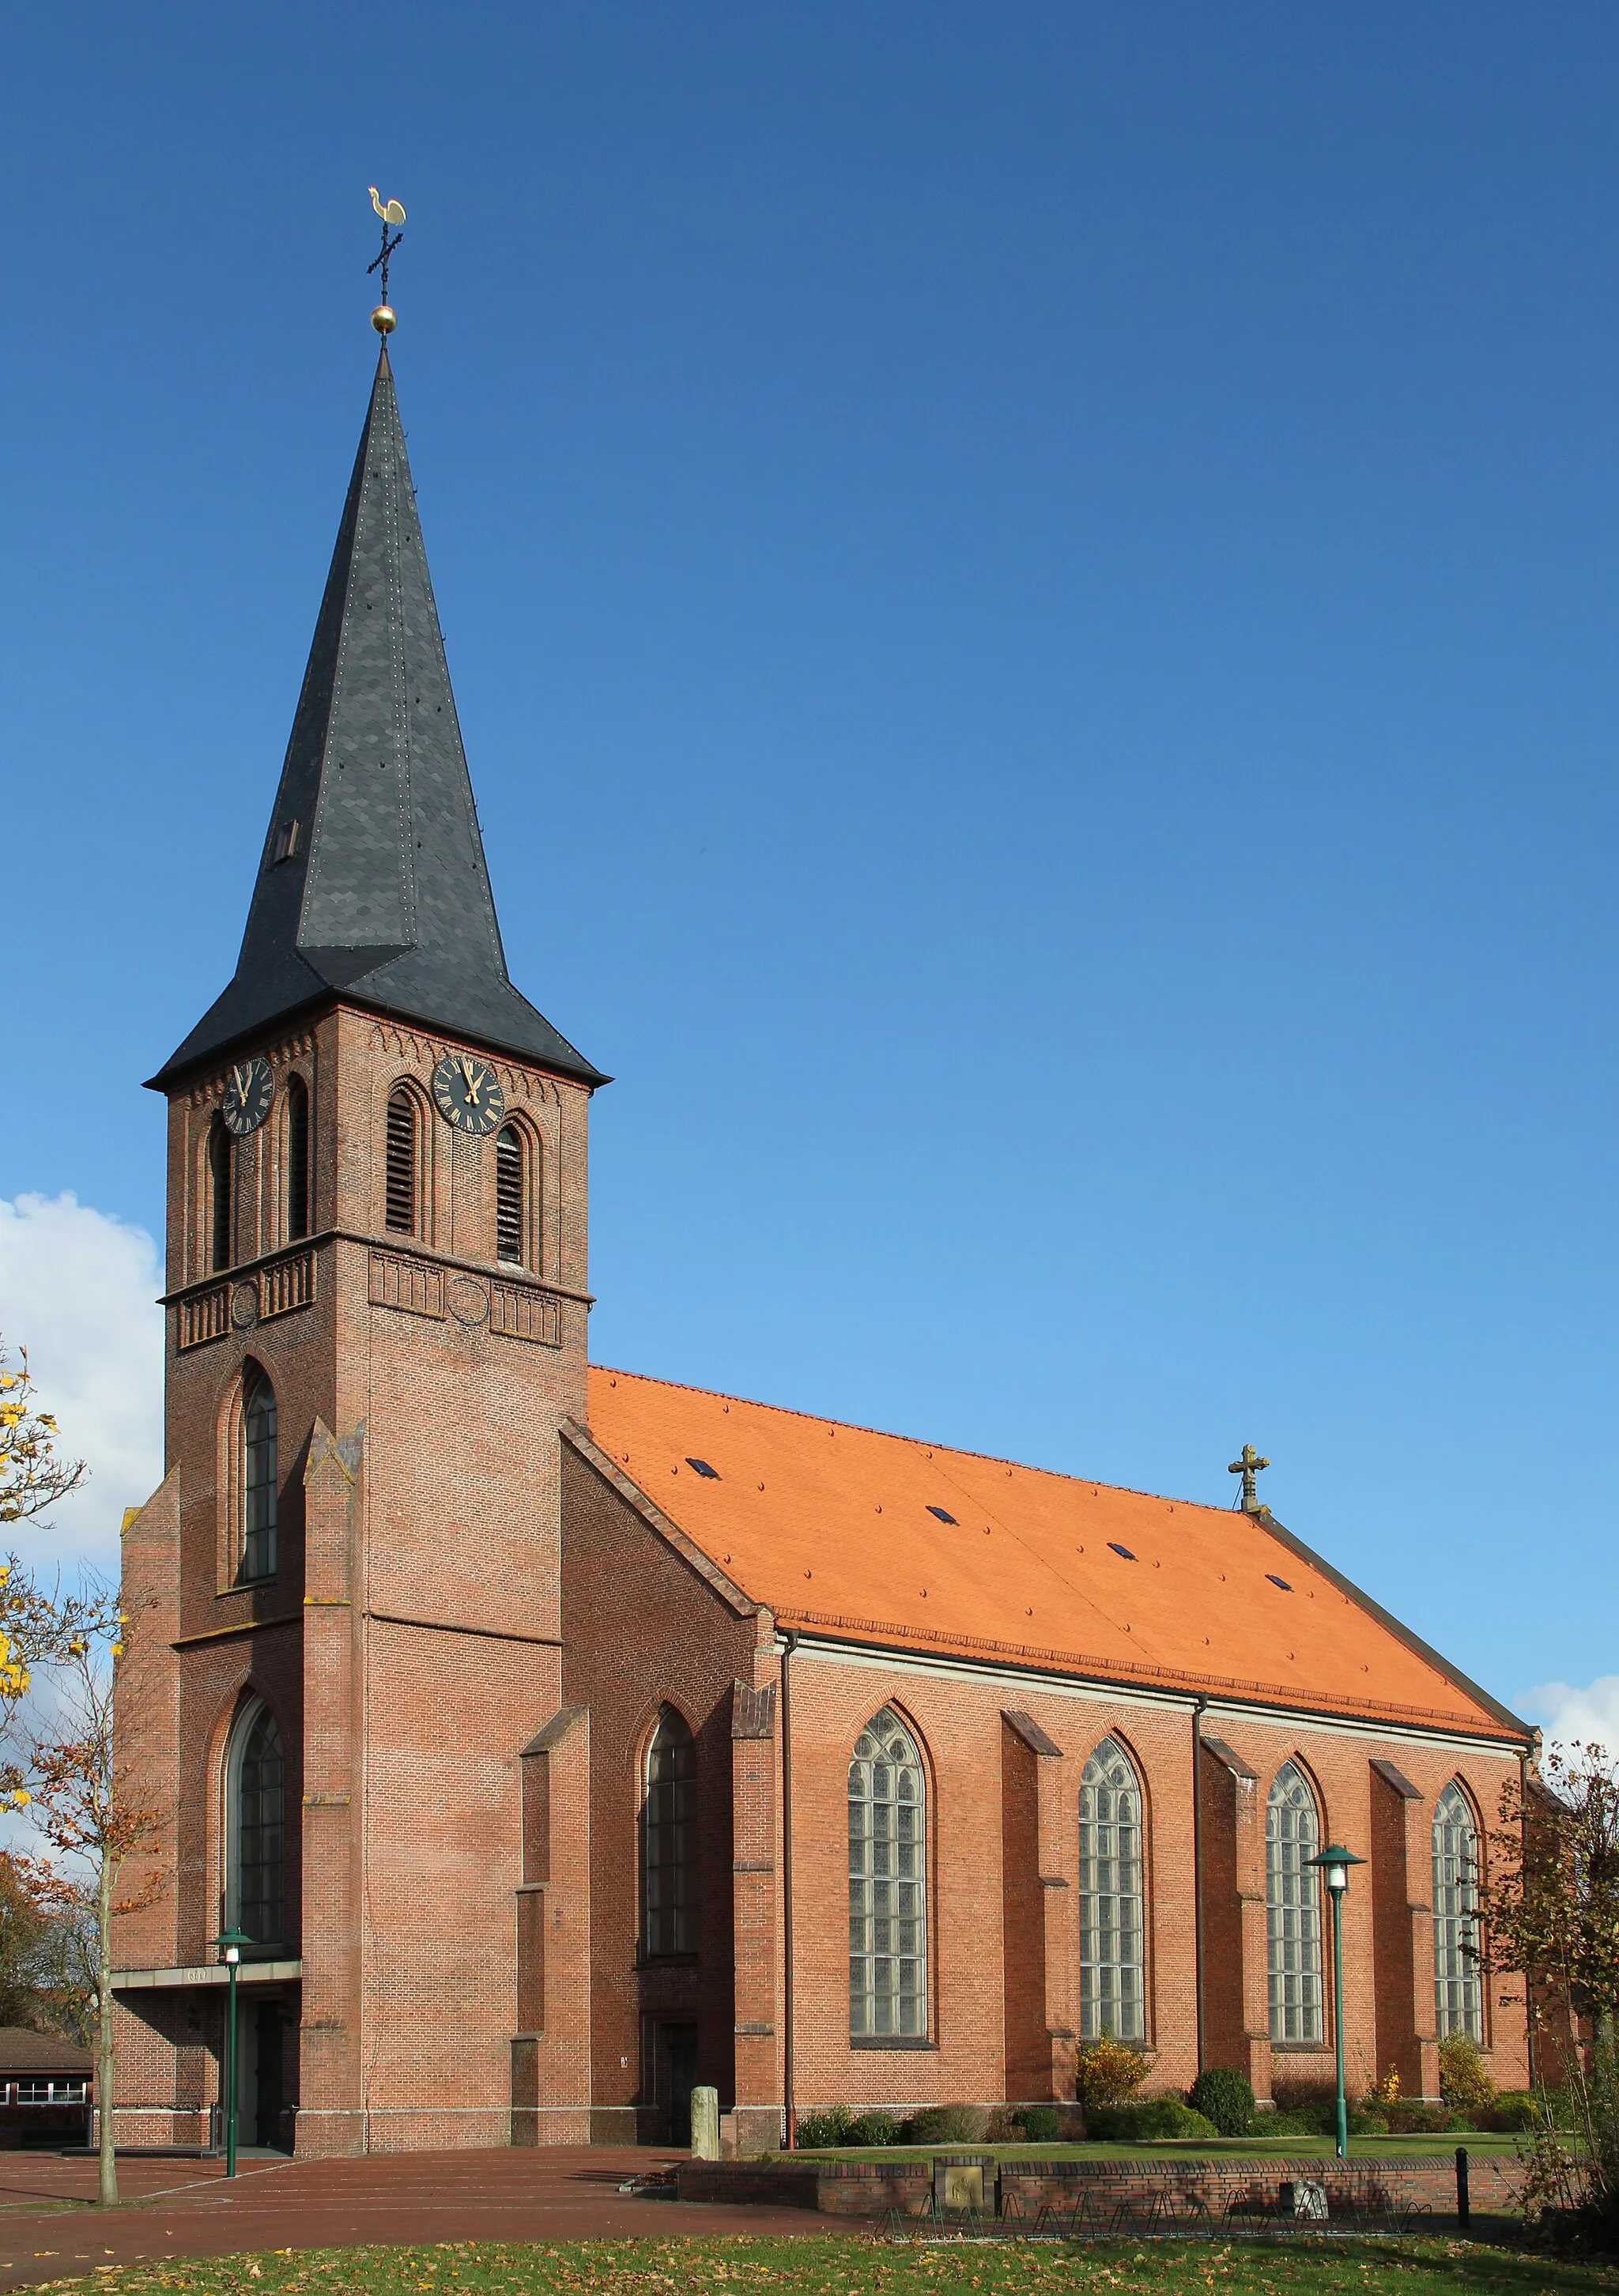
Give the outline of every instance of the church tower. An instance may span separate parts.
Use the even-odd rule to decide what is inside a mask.
[[[600,1075],[513,986],[506,971],[384,342],[257,875],[235,977],[151,1083],[168,1099],[166,1482],[125,1529],[125,1588],[133,1622],[118,1725],[137,1802],[160,1816],[115,1947],[123,2025],[119,2139],[184,2140],[204,2133],[220,2031],[219,1934],[244,1933],[239,2104],[243,2143],[295,2141],[300,2153],[508,2143],[517,2025],[514,1882],[522,1874],[519,1751],[561,1702],[559,1430],[586,1418],[587,1113]]]

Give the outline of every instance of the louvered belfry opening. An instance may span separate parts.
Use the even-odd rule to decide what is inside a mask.
[[[233,1142],[221,1117],[215,1115],[210,1125],[207,1144],[210,1201],[210,1266],[217,1272],[231,1266]]]
[[[417,1233],[417,1198],[418,1115],[413,1095],[402,1087],[393,1092],[388,1103],[386,1142],[386,1226],[391,1232],[410,1235]]]
[[[286,1144],[287,1234],[290,1240],[300,1240],[309,1234],[310,1225],[308,1153],[308,1095],[302,1078],[293,1074],[287,1082]]]
[[[505,1263],[522,1265],[524,1260],[524,1158],[522,1138],[515,1128],[508,1125],[497,1135],[496,1157],[497,1241],[497,1259]]]

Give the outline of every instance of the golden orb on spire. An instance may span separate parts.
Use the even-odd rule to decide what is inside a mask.
[[[371,323],[379,334],[384,338],[393,331],[397,324],[395,312],[384,302],[376,307],[371,314]]]

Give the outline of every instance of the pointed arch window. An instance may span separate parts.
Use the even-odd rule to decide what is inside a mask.
[[[1437,2033],[1441,2039],[1459,2035],[1482,2045],[1483,2035],[1477,1928],[1478,1836],[1472,1807],[1460,1784],[1453,1779],[1438,1798],[1433,1823],[1433,1905]]]
[[[262,1368],[250,1362],[245,1368],[242,1400],[242,1449],[241,1473],[242,1509],[240,1578],[242,1581],[271,1578],[276,1568],[277,1491],[277,1409],[274,1388]]]
[[[1319,1849],[1319,1816],[1311,1786],[1298,1765],[1289,1760],[1278,1774],[1268,1799],[1266,1830],[1266,1893],[1270,2034],[1272,2043],[1319,2044],[1324,2038],[1319,1872],[1305,1864]]]
[[[927,2025],[926,1811],[925,1775],[918,1748],[908,1729],[890,1707],[870,1720],[856,1742],[849,1774],[850,2030],[852,2037],[925,2037]]]
[[[226,1925],[239,1927],[261,1948],[282,1943],[284,1915],[284,1765],[277,1725],[267,1707],[259,1701],[242,1715],[234,1732],[226,1767]]]
[[[309,1157],[309,1103],[308,1088],[302,1078],[295,1073],[288,1078],[285,1088],[285,1133],[286,1235],[290,1241],[300,1240],[310,1233],[311,1220]]]
[[[524,1137],[516,1126],[507,1124],[498,1133],[496,1144],[497,1256],[500,1262],[520,1266],[526,1263],[525,1207],[527,1175]]]
[[[1081,1860],[1081,2038],[1092,2041],[1106,2031],[1118,2040],[1136,2042],[1144,2038],[1144,1963],[1142,1787],[1133,1766],[1119,1742],[1109,1736],[1093,1751],[1082,1772],[1080,1801]]]
[[[644,1812],[644,1937],[648,1958],[686,1954],[695,1951],[695,1751],[688,1726],[672,1707],[663,1707],[648,1751]]]
[[[207,1140],[209,1264],[213,1272],[228,1268],[232,1260],[232,1206],[234,1171],[234,1143],[221,1116],[216,1113],[210,1122]]]
[[[401,1086],[391,1094],[387,1105],[385,1153],[385,1225],[390,1232],[410,1235],[419,1234],[420,1109],[415,1095]]]

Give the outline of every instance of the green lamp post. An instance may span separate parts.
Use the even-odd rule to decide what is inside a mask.
[[[227,1975],[228,1992],[225,2071],[226,2152],[226,2177],[234,2177],[236,2173],[237,2129],[237,1983],[242,1948],[255,1942],[245,1932],[235,1927],[227,1929],[211,1942],[219,1948]]]
[[[1336,2096],[1336,2158],[1344,2159],[1347,2153],[1347,2113],[1345,2090],[1343,1996],[1342,1902],[1348,1885],[1350,1866],[1367,1862],[1341,1845],[1333,1844],[1301,1864],[1323,1870],[1331,1903],[1334,1964]]]

